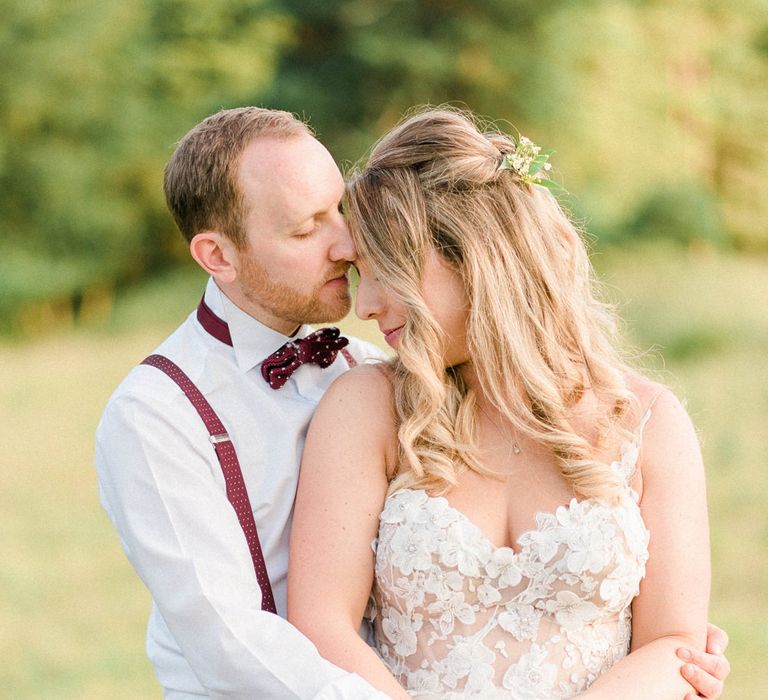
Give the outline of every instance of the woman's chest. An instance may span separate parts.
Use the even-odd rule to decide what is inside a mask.
[[[514,547],[496,546],[477,525],[444,499],[428,496],[424,491],[404,489],[390,496],[381,515],[378,541],[376,545],[376,580],[383,594],[401,598],[412,607],[440,607],[442,601],[471,606],[477,613],[490,606],[527,604],[545,613],[557,614],[573,608],[582,622],[603,612],[621,610],[636,595],[648,556],[648,534],[636,505],[632,502],[614,507],[591,501],[572,501],[550,513],[538,512],[534,519],[534,526],[520,533]]]

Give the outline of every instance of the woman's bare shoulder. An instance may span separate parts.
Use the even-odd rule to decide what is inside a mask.
[[[347,428],[372,437],[376,435],[388,438],[395,432],[395,425],[393,403],[393,388],[390,369],[387,363],[357,365],[335,379],[320,401],[315,416],[314,422],[334,422]]]
[[[330,398],[340,398],[357,399],[372,405],[379,404],[391,405],[393,397],[392,370],[386,362],[357,365],[336,378],[327,391],[322,400],[326,402]]]
[[[666,480],[669,479],[669,467],[674,464],[676,469],[690,477],[699,476],[702,468],[700,447],[697,432],[683,402],[669,387],[635,373],[628,381],[628,387],[637,399],[638,411],[643,422],[640,463],[644,478],[655,475]]]
[[[652,415],[658,413],[665,413],[673,408],[685,413],[682,403],[676,395],[669,387],[633,370],[626,373],[626,386],[635,399],[635,404],[630,411],[631,417],[635,424],[644,418],[650,409]]]

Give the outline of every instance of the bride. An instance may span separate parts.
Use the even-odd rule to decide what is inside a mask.
[[[365,168],[353,174],[348,191],[348,221],[359,252],[358,316],[375,320],[398,356],[385,365],[360,367],[339,378],[322,400],[307,437],[292,534],[288,600],[289,617],[332,662],[356,672],[394,698],[498,699],[603,698],[679,699],[692,691],[679,672],[678,646],[704,649],[710,574],[704,471],[695,432],[685,411],[670,391],[628,368],[617,351],[612,310],[595,299],[588,255],[578,232],[546,189],[547,157],[527,139],[482,132],[470,116],[453,110],[427,109],[406,119],[375,146]],[[356,632],[365,616],[371,621],[377,654]]]

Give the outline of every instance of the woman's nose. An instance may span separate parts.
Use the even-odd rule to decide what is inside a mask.
[[[366,279],[366,276],[361,275],[359,284],[356,295],[355,306],[355,312],[358,317],[364,320],[374,319],[377,315],[381,313],[382,307],[381,295],[377,291],[375,283]]]

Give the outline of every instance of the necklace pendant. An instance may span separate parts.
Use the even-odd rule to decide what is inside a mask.
[[[518,443],[513,443],[513,448],[512,446],[513,452],[516,456],[517,455],[521,454],[521,450],[517,444]]]

